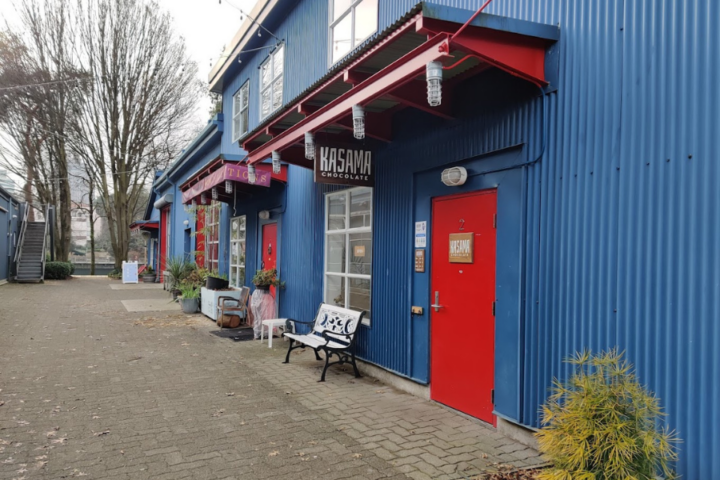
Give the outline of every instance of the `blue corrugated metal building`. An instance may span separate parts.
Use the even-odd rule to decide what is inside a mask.
[[[427,109],[424,71],[412,71],[404,91],[381,90],[381,83],[403,59],[414,57],[439,32],[449,33],[452,59],[442,58],[448,68],[470,48],[452,35],[484,1],[425,2],[370,0],[351,2],[350,11],[332,12],[332,0],[261,0],[211,75],[211,89],[223,95],[223,112],[154,186],[170,212],[169,253],[184,253],[182,194],[226,164],[266,162],[275,144],[283,159],[283,174],[267,187],[241,185],[222,201],[218,237],[218,269],[232,275],[234,244],[242,249],[242,283],[249,285],[253,271],[263,265],[263,226],[275,223],[277,266],[287,288],[277,293],[279,316],[310,320],[322,301],[369,309],[371,321],[360,331],[359,354],[367,361],[430,388],[440,384],[438,337],[443,309],[432,309],[440,268],[460,268],[432,251],[449,228],[431,212],[443,199],[470,198],[474,192],[492,192],[497,200],[495,215],[493,350],[488,369],[493,382],[493,418],[535,428],[552,379],[569,374],[563,359],[586,347],[598,350],[618,346],[636,366],[640,379],[663,400],[669,424],[683,440],[676,469],[687,479],[711,478],[720,468],[720,416],[714,406],[720,397],[720,257],[717,252],[720,196],[716,187],[720,174],[711,142],[720,137],[720,112],[719,4],[712,1],[495,0],[466,30],[479,56],[444,73],[442,107],[434,112]],[[317,143],[342,145],[352,141],[350,117],[333,117],[329,112],[366,86],[384,95],[365,101],[368,138],[354,145],[373,151],[374,179],[369,208],[362,190],[314,182],[313,166],[287,138],[314,124]],[[541,88],[535,84],[531,66],[513,63],[518,54],[499,48],[510,44],[543,51]],[[440,181],[443,169],[462,166],[468,177],[462,186],[446,186]],[[359,31],[371,11],[377,24],[365,35],[341,36],[344,18]],[[245,233],[241,242],[233,231],[230,218],[242,218]],[[424,271],[415,271],[417,249],[426,254]],[[426,244],[415,243],[417,229],[424,221]],[[354,227],[333,229],[336,221],[357,222]],[[333,243],[342,233],[344,250]],[[424,313],[412,315],[412,306],[421,307]]]
[[[16,274],[16,265],[15,258],[20,225],[20,220],[22,217],[21,205],[11,194],[0,185],[0,284],[5,283]]]

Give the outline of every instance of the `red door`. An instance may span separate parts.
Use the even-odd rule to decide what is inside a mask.
[[[205,264],[205,251],[206,251],[204,230],[205,224],[205,213],[204,209],[198,209],[196,217],[196,235],[195,237],[196,245],[195,262],[199,268],[204,268]]]
[[[492,393],[494,386],[494,322],[496,234],[495,227],[496,189],[433,199],[432,216],[431,304],[440,306],[431,308],[431,395],[432,399],[487,422],[494,424]]]
[[[262,226],[262,268],[267,270],[277,268],[277,264],[276,260],[277,256],[277,223],[267,224]],[[273,297],[275,297],[275,287],[271,287],[270,291]]]

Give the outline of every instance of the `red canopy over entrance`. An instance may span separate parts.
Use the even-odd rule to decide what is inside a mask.
[[[392,140],[391,118],[401,108],[412,107],[448,119],[452,118],[451,110],[453,86],[459,82],[491,68],[497,68],[524,79],[542,88],[548,84],[545,75],[546,48],[557,40],[558,30],[553,27],[482,14],[457,35],[462,23],[427,17],[423,9],[341,70],[257,129],[243,141],[242,146],[248,153],[247,161],[254,164],[270,157],[272,151],[279,151],[284,162],[312,168],[313,162],[305,159],[303,146],[304,134],[310,132],[322,136],[352,131],[352,105],[362,105],[366,112],[366,136],[378,140],[388,142]],[[428,106],[425,73],[427,63],[439,60],[443,65],[443,101],[441,107]]]

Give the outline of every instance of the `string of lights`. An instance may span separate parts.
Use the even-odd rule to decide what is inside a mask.
[[[254,18],[245,12],[239,7],[235,5],[228,0],[226,0],[226,3],[237,10],[241,13],[241,21],[243,21],[245,15],[249,19],[255,24],[259,26],[258,33],[258,37],[262,37],[261,29],[268,33],[268,34],[274,38],[279,42],[282,42],[277,36],[270,31]],[[223,0],[218,0],[221,5]]]
[[[70,79],[64,79],[47,82],[33,83],[16,85],[4,87],[0,87],[0,92],[19,90],[29,88],[41,87],[46,86],[60,84],[68,84],[81,81],[93,79],[94,77],[90,76],[88,77],[78,77]]]

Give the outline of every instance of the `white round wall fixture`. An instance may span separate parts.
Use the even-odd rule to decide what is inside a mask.
[[[466,183],[467,177],[467,170],[463,167],[453,167],[443,170],[441,177],[442,183],[448,186],[460,186]]]
[[[269,219],[270,215],[270,212],[267,210],[263,210],[258,213],[258,217],[262,220],[266,220]]]

